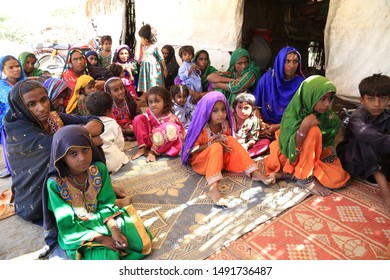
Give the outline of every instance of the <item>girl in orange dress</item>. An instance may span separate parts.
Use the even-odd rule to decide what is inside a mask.
[[[228,202],[221,194],[217,185],[222,178],[221,170],[225,170],[238,173],[244,172],[255,181],[261,181],[267,185],[272,182],[272,178],[263,175],[254,161],[250,157],[242,146],[232,135],[232,116],[229,104],[225,96],[219,92],[215,91],[207,94],[200,100],[193,116],[193,120],[189,127],[182,153],[182,164],[190,163],[194,171],[205,176],[210,189],[209,196],[216,207],[225,208],[228,206]]]
[[[344,186],[349,182],[350,176],[343,168],[340,161],[330,148],[334,143],[334,139],[340,127],[340,120],[331,109],[332,102],[336,92],[336,89],[332,82],[324,77],[315,75],[304,80],[284,112],[281,123],[281,128],[275,134],[277,139],[270,146],[270,154],[264,161],[266,169],[266,173],[275,178],[295,177],[300,187],[306,189],[312,193],[319,196],[325,196],[332,193],[332,189],[336,189]]]

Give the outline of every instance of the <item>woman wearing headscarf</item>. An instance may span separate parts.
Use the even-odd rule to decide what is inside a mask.
[[[167,77],[165,79],[165,87],[169,90],[172,85],[174,85],[174,80],[178,73],[179,66],[176,59],[175,55],[175,51],[173,47],[170,45],[164,45],[161,50],[162,53],[164,58],[168,73]]]
[[[48,78],[52,75],[47,71],[43,71],[38,68],[35,67],[35,66],[37,62],[37,58],[34,53],[28,52],[23,52],[19,55],[18,59],[20,62],[23,68],[26,77],[30,79],[37,79],[40,77]]]
[[[264,133],[269,136],[273,137],[275,131],[279,129],[282,116],[287,106],[304,79],[302,71],[301,54],[293,47],[287,46],[280,50],[276,58],[272,69],[266,72],[260,79],[253,93],[256,100],[256,106],[261,108],[261,113],[257,112],[258,117],[264,121],[267,125]]]
[[[53,106],[55,111],[59,113],[64,113],[65,111],[64,101],[67,97],[69,94],[69,88],[66,83],[66,82],[58,78],[49,78],[43,83],[44,85],[47,89],[49,98]]]
[[[326,77],[315,75],[304,80],[287,107],[283,115],[280,129],[276,133],[276,140],[271,143],[270,148],[270,155],[264,159],[267,174],[274,174],[275,178],[291,177],[295,177],[300,187],[306,189],[312,193],[319,196],[325,196],[330,194],[333,189],[341,188],[348,183],[350,176],[343,168],[340,161],[334,153],[333,155],[331,147],[334,143],[335,137],[338,132],[341,123],[339,118],[331,109],[332,102],[336,92],[336,87]]]
[[[259,79],[261,75],[260,70],[250,58],[249,52],[246,49],[238,48],[232,53],[229,65],[228,71],[222,72],[218,72],[212,73],[207,77],[208,81],[212,83],[212,87],[215,89],[223,92],[228,100],[231,106],[237,94],[245,91],[252,92]]]

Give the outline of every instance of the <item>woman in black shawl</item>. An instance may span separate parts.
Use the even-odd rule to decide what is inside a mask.
[[[173,47],[170,45],[166,45],[162,47],[161,51],[163,55],[166,65],[168,73],[167,77],[165,79],[165,87],[169,90],[170,86],[174,85],[174,80],[178,73],[179,66],[176,59],[175,55],[175,51]]]
[[[35,222],[41,224],[43,219],[44,230],[50,230],[55,226],[55,222],[54,218],[47,208],[46,176],[48,172],[52,140],[52,135],[60,128],[65,125],[74,124],[84,125],[92,136],[96,144],[102,144],[99,136],[103,131],[103,125],[99,119],[91,116],[85,117],[65,114],[54,111],[48,96],[47,90],[40,82],[32,80],[24,80],[15,84],[8,97],[10,109],[4,118],[3,122],[7,135],[6,142],[7,152],[7,156],[12,172],[12,192],[14,196],[15,210],[16,214],[26,220]],[[56,237],[51,241],[56,244]]]

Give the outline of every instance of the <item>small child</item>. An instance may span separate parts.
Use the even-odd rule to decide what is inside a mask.
[[[382,74],[375,74],[365,78],[359,83],[360,101],[363,106],[357,109],[353,112],[345,131],[344,139],[337,147],[337,152],[340,157],[344,168],[353,176],[363,176],[370,181],[376,181],[383,195],[384,205],[385,210],[390,214],[390,115],[390,111],[387,107],[390,100],[390,77]]]
[[[192,60],[194,56],[194,50],[193,46],[186,45],[179,49],[179,55],[183,62],[178,71],[178,75],[183,84],[190,88],[193,91],[202,92],[201,72],[199,68]]]
[[[188,105],[187,101],[189,94],[189,89],[184,85],[174,85],[170,87],[170,93],[173,98],[174,105],[173,107],[175,115],[177,116],[185,129],[187,130],[190,124],[192,118],[191,113],[192,115],[191,109]]]
[[[250,157],[255,157],[260,155],[266,152],[269,148],[270,140],[267,138],[261,138],[260,133],[265,127],[265,123],[257,117],[255,116],[254,111],[256,107],[255,104],[255,98],[252,94],[244,92],[237,95],[233,103],[233,128],[235,133],[235,137],[248,153]]]
[[[125,164],[129,162],[128,156],[124,153],[123,149],[125,145],[125,142],[121,128],[115,120],[111,118],[113,101],[112,97],[107,93],[100,91],[95,92],[87,96],[86,101],[86,107],[90,115],[98,116],[102,122],[104,126],[104,132],[100,136],[103,142],[102,148],[104,152],[106,160],[107,169],[112,174],[116,172]]]
[[[102,50],[99,54],[99,58],[100,64],[103,68],[105,68],[110,64],[111,64],[113,59],[112,54],[112,37],[109,35],[105,35],[101,37],[101,42]]]
[[[67,255],[71,259],[100,260],[124,259],[142,259],[151,252],[151,235],[131,205],[121,208],[114,204],[116,197],[110,179],[107,168],[99,156],[86,128],[78,125],[68,125],[57,131],[53,137],[49,174],[49,178],[47,182],[48,200],[48,209],[54,213],[58,231],[58,241],[61,248],[65,250]]]
[[[164,81],[163,79],[167,77],[168,73],[165,62],[161,53],[161,52],[155,44],[157,42],[156,33],[148,23],[140,28],[139,33],[138,33],[141,38],[141,42],[140,67],[138,85],[138,92],[141,92],[142,94],[141,100],[144,100],[149,89],[155,86],[164,86]]]
[[[222,208],[228,207],[228,202],[221,194],[218,187],[219,182],[222,178],[222,170],[240,173],[245,171],[246,174],[256,181],[261,181],[267,185],[272,183],[272,178],[263,175],[260,171],[257,165],[249,156],[241,145],[232,135],[232,116],[229,104],[225,96],[221,92],[214,91],[208,93],[199,101],[185,139],[182,156],[182,161],[183,165],[190,163],[194,171],[205,176],[210,189],[208,194],[212,201],[215,207]]]
[[[156,156],[164,153],[172,157],[176,156],[180,153],[185,133],[184,127],[176,115],[172,113],[173,102],[169,91],[165,87],[159,86],[161,87],[153,87],[146,93],[146,101],[149,108],[146,109],[146,113],[137,116],[134,120],[134,130],[138,146],[138,150],[132,157],[132,159],[136,159],[143,155],[147,155],[147,162],[152,162],[156,161]]]
[[[93,66],[100,66],[100,64],[98,60],[99,56],[97,52],[93,50],[90,50],[85,53],[85,56],[88,62],[88,66],[92,65]]]
[[[133,140],[134,135],[133,122],[134,118],[138,115],[143,113],[142,112],[132,97],[127,91],[120,77],[114,77],[107,80],[104,86],[104,91],[110,94],[113,98],[113,102],[111,118],[115,119],[120,126],[122,130],[123,135],[126,140]]]
[[[88,116],[88,112],[85,106],[85,100],[87,96],[91,93],[95,91],[95,81],[91,76],[87,75],[81,75],[77,80],[75,87],[74,92],[66,108],[66,113],[69,114],[74,114],[82,116]]]

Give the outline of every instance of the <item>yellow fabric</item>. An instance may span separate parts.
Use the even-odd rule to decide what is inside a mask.
[[[81,75],[77,80],[73,94],[66,108],[66,113],[69,114],[73,112],[77,107],[80,95],[80,90],[85,87],[87,86],[87,84],[93,80],[94,80],[91,76],[87,75]]]

